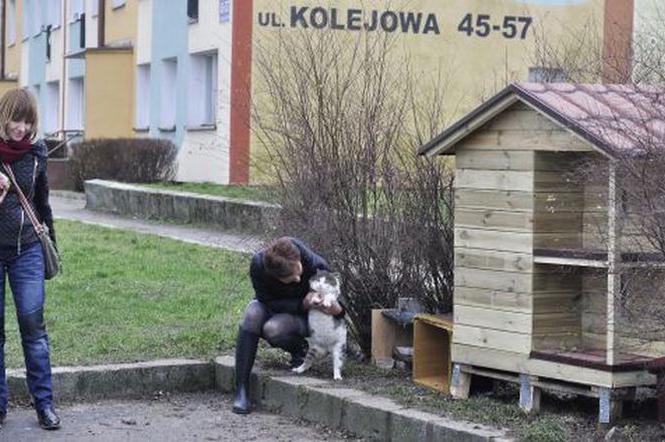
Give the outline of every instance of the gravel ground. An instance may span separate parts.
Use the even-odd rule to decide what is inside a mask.
[[[239,416],[231,412],[232,397],[216,393],[180,394],[156,399],[113,401],[78,404],[61,404],[58,411],[63,423],[61,430],[47,432],[38,427],[34,411],[29,408],[17,406],[10,408],[4,428],[0,432],[0,440],[17,442],[48,441],[65,441],[69,442],[90,441],[281,441],[330,441],[359,440],[323,427],[295,421],[281,416],[258,411],[246,416]]]

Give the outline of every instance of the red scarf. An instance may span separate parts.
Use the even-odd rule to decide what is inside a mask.
[[[0,161],[7,163],[12,163],[18,160],[24,156],[27,152],[31,150],[32,145],[27,136],[26,138],[20,141],[16,141],[12,140],[6,141],[0,139]]]

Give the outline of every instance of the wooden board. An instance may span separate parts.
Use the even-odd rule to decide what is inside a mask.
[[[483,229],[476,229],[459,227],[455,229],[455,245],[459,247],[524,253],[531,253],[532,249],[532,233],[511,232]]]
[[[534,175],[532,171],[507,171],[485,170],[463,169],[457,168],[455,178],[455,189],[497,190],[512,191],[523,191],[528,192],[533,190],[534,182]]]
[[[474,327],[460,324],[455,324],[453,336],[453,343],[506,351],[511,352],[527,354],[531,351],[531,338],[530,334],[517,333],[478,327]]]
[[[455,278],[455,287],[468,287],[519,293],[531,293],[533,276],[531,273],[510,272],[464,268],[456,266],[454,278]]]
[[[582,232],[556,232],[554,233],[534,233],[533,238],[533,245],[534,249],[581,249],[583,244],[582,239]]]
[[[582,222],[582,214],[577,212],[540,212],[533,215],[533,231],[538,234],[545,233],[553,233],[572,232],[577,233],[581,232]]]
[[[508,312],[517,312],[530,314],[532,309],[532,297],[530,294],[510,292],[506,292],[495,290],[464,287],[460,286],[455,288],[455,310],[462,306],[473,306],[477,307],[490,308],[497,312],[507,311]]]
[[[585,208],[585,200],[582,194],[578,192],[546,191],[541,192],[535,191],[533,196],[534,200],[535,219],[541,213],[575,212],[582,212]]]
[[[484,150],[488,149],[509,150],[538,150],[591,152],[592,148],[584,142],[574,137],[565,130],[479,130],[462,141],[457,147],[457,151],[464,150]]]
[[[373,309],[371,313],[371,348],[372,360],[376,363],[385,360],[392,360],[394,346],[412,346],[413,342],[412,330],[412,326],[406,327],[402,327],[391,321],[383,315],[381,309]]]
[[[489,150],[485,151],[469,151],[462,149],[457,151],[455,156],[456,168],[463,169],[496,170],[532,171],[534,167],[534,152],[526,151]]]
[[[455,207],[455,223],[456,227],[488,228],[496,230],[521,231],[527,233],[531,232],[533,228],[533,215],[529,212],[517,212],[504,210],[486,209],[470,209]]]
[[[569,382],[579,383],[585,385],[613,388],[620,388],[634,386],[655,385],[655,376],[645,371],[620,373],[614,373],[588,368],[534,359],[529,359],[527,355],[516,353],[458,344],[453,343],[452,354],[453,363],[458,363],[532,375]]]
[[[455,191],[455,209],[491,209],[533,212],[534,204],[534,197],[532,193],[528,192],[501,191],[499,190],[478,190],[460,189]]]
[[[498,313],[490,308],[485,308],[472,306],[461,305],[457,304],[454,310],[454,322],[456,327],[459,325],[465,325],[490,329],[527,334],[531,333],[532,324],[531,315],[527,313],[520,313],[504,311]]]
[[[473,268],[495,270],[502,270],[514,272],[531,272],[533,269],[533,264],[532,255],[528,253],[519,253],[479,249],[457,246],[455,249],[455,260],[456,266],[468,268]]]
[[[568,350],[581,347],[581,336],[579,332],[567,332],[555,333],[551,332],[547,334],[532,335],[532,350],[536,351],[543,350],[550,350],[554,349],[561,350]]]
[[[478,131],[493,130],[506,130],[527,131],[540,130],[547,131],[560,130],[562,128],[532,109],[519,109],[514,106],[511,106],[484,125]]]

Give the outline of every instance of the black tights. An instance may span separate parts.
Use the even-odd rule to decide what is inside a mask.
[[[253,300],[247,306],[241,328],[246,331],[250,332],[263,338],[272,346],[281,348],[292,353],[297,351],[304,345],[304,339],[308,334],[307,317],[286,313],[274,313],[269,310],[266,305],[257,300]]]

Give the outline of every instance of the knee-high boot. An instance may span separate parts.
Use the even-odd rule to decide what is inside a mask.
[[[251,372],[254,362],[258,344],[259,336],[248,331],[244,330],[240,326],[236,346],[235,369],[235,373],[236,395],[232,411],[237,414],[248,414],[251,410],[251,405],[249,396],[250,392],[250,378]]]

